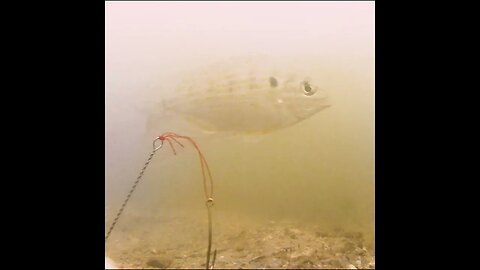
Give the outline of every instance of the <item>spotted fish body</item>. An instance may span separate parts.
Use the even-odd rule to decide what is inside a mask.
[[[215,64],[195,72],[188,76],[178,85],[175,98],[165,101],[164,107],[181,115],[205,131],[214,132],[241,132],[250,133],[271,131],[293,125],[330,106],[326,93],[317,86],[316,82],[311,81],[307,76],[296,74],[275,64],[267,58],[249,58],[245,59],[233,59],[229,61]]]

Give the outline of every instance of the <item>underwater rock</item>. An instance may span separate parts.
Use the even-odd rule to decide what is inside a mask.
[[[172,260],[168,258],[164,257],[159,257],[161,258],[151,259],[147,262],[147,266],[149,266],[155,268],[168,268],[172,264]]]

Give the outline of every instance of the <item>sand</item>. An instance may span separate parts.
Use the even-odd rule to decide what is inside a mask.
[[[366,236],[361,231],[347,231],[339,227],[328,229],[318,223],[309,223],[278,221],[263,221],[241,218],[221,218],[214,221],[212,250],[217,249],[215,268],[232,268],[236,269],[249,268],[333,268],[363,269],[375,267],[373,241],[367,241]],[[130,215],[122,218],[124,222],[119,222],[107,243],[107,254],[119,268],[204,268],[206,261],[207,239],[207,227],[206,218],[201,215],[179,216],[175,218],[150,217]]]

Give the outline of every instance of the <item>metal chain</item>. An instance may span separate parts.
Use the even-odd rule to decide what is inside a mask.
[[[142,177],[146,169],[153,157],[157,150],[161,148],[163,145],[163,141],[161,141],[161,145],[157,147],[156,146],[155,144],[158,139],[159,141],[159,137],[153,141],[153,150],[145,164],[131,189],[128,194],[122,205],[115,218],[107,233],[105,238],[105,242],[106,242],[114,228],[116,224],[126,205],[135,189]]]
[[[116,224],[126,205],[135,189],[142,177],[147,167],[148,166],[157,150],[159,150],[163,145],[163,140],[158,137],[153,142],[153,150],[132,187],[123,203],[114,220],[107,233],[105,238],[105,242],[106,242],[114,228]],[[206,269],[213,269],[215,265],[217,250],[215,249],[213,254],[212,263],[210,266],[211,249],[212,243],[212,226],[211,207],[214,205],[212,196],[207,198],[206,205],[208,213],[208,245],[207,252]],[[157,141],[159,141],[162,143],[158,146],[155,146]],[[203,162],[203,160],[200,161]]]

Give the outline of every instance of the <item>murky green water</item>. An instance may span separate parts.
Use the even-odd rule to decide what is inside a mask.
[[[249,6],[230,7],[226,2],[216,7],[205,5],[193,11],[180,4],[168,3],[129,4],[109,3],[106,9],[106,179],[105,217],[107,230],[150,153],[152,140],[163,132],[171,131],[194,138],[203,151],[213,175],[215,204],[213,208],[213,248],[217,250],[216,267],[237,268],[322,268],[341,267],[374,268],[374,6],[369,3],[330,4],[312,3],[303,14],[318,14],[317,18],[280,19],[279,14],[291,14],[306,7],[257,6],[251,16],[258,19],[258,25],[242,24],[233,12],[249,11]],[[293,126],[261,134],[225,133],[208,134],[177,115],[165,113],[147,130],[148,108],[165,96],[175,96],[174,77],[182,71],[233,55],[244,55],[252,52],[260,52],[291,61],[293,67],[300,64],[330,94],[332,106]],[[207,215],[199,160],[194,148],[185,143],[185,148],[176,147],[178,154],[174,155],[169,147],[163,147],[155,155],[106,244],[106,254],[120,267],[147,268],[151,267],[196,268],[204,267],[207,244]],[[222,9],[223,26],[213,25],[207,18],[213,9]],[[261,12],[271,14],[278,23],[262,20]]]

